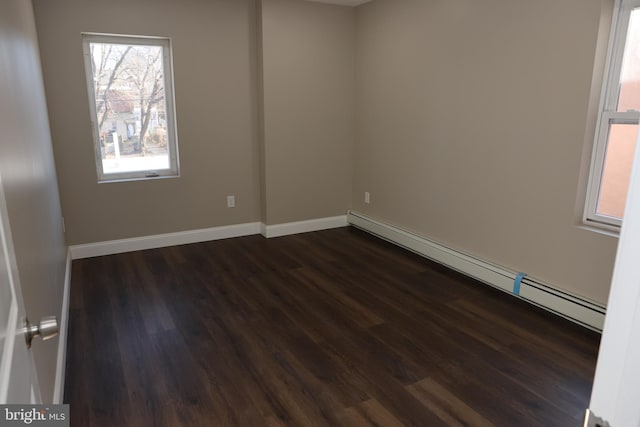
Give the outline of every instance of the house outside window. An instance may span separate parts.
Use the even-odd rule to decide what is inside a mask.
[[[177,139],[173,93],[172,63],[170,38],[124,36],[95,34],[83,34],[83,47],[90,105],[97,176],[99,182],[104,182],[179,176],[179,169]]]

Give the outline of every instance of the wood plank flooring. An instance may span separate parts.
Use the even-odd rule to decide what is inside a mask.
[[[588,404],[600,336],[358,230],[344,228],[272,239],[254,236],[73,261],[65,402],[71,404],[72,426],[503,426],[578,427]]]

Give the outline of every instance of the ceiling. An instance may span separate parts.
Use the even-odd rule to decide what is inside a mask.
[[[345,6],[354,6],[354,7],[368,2],[372,0],[307,0],[309,1],[313,1],[317,2],[333,4]]]

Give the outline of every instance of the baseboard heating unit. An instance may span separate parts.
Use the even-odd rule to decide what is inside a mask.
[[[559,315],[593,330],[602,331],[606,310],[604,306],[566,292],[528,276],[523,272],[516,272],[450,248],[438,243],[388,224],[381,222],[354,211],[349,211],[347,216],[349,224],[471,277]]]

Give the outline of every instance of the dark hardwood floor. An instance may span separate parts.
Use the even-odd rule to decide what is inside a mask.
[[[70,403],[73,426],[502,426],[579,427],[590,394],[600,336],[358,230],[346,228],[266,240],[255,236],[73,261],[65,403]]]

